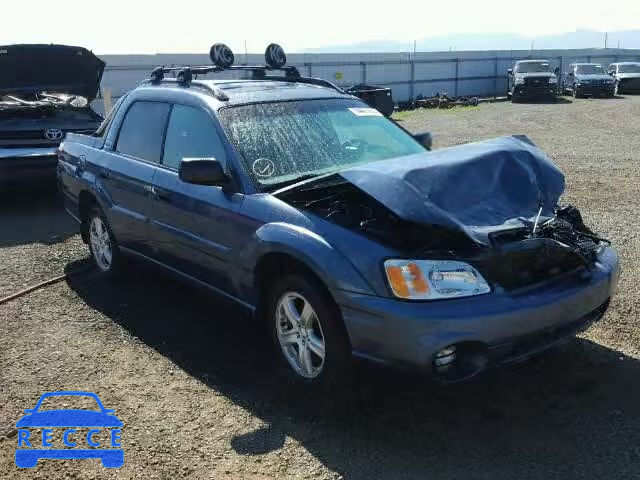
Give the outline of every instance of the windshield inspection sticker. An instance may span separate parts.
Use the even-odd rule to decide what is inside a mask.
[[[252,165],[252,169],[255,175],[259,177],[271,177],[275,172],[275,167],[274,163],[270,160],[265,158],[259,158],[254,161]]]
[[[361,107],[357,107],[359,108],[349,108],[349,112],[350,110],[354,115],[359,116],[383,116],[382,113],[377,110],[373,108]]]
[[[105,408],[96,393],[77,391],[58,391],[44,393],[33,408],[24,410],[26,414],[15,424],[18,429],[18,443],[15,453],[15,464],[21,468],[34,468],[40,458],[51,459],[76,459],[99,458],[105,468],[120,468],[124,462],[124,452],[121,446],[121,430],[124,424],[114,415],[114,410]],[[92,405],[91,409],[75,409],[71,408],[45,409],[41,408],[42,402],[51,397],[81,397]],[[37,435],[35,429],[41,430],[41,435]]]

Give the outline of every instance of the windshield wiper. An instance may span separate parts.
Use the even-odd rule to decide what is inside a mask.
[[[269,192],[285,188],[288,186],[292,185],[308,180],[318,177],[324,176],[326,174],[305,174],[292,179],[279,182],[271,184],[263,185],[263,190]]]

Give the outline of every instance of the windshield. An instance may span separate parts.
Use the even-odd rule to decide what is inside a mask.
[[[533,73],[546,72],[550,72],[550,64],[547,62],[528,62],[524,63],[520,63],[516,65],[516,73]]]
[[[334,172],[358,163],[374,161],[426,152],[424,148],[402,129],[377,111],[356,100],[346,99],[330,99],[257,104],[227,108],[220,111],[220,118],[230,139],[241,155],[248,171],[257,184],[267,189],[313,176]]]
[[[578,65],[576,68],[576,73],[582,75],[597,74],[606,75],[607,73],[602,65]]]
[[[640,73],[640,63],[638,64],[633,64],[619,65],[618,68],[618,72],[621,73]]]

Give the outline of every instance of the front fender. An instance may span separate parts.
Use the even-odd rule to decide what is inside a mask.
[[[330,290],[337,289],[360,293],[367,295],[375,295],[374,290],[353,265],[343,254],[315,232],[303,227],[285,223],[276,222],[266,224],[259,228],[239,253],[239,259],[246,276],[243,287],[251,290],[251,296],[255,301],[255,293],[253,289],[255,268],[262,257],[271,253],[280,253],[290,255],[303,263],[313,271],[325,284]]]

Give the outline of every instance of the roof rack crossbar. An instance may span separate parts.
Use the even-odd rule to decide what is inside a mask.
[[[208,66],[157,67],[152,71],[148,81],[151,83],[160,83],[164,78],[165,74],[170,73],[175,73],[176,77],[175,81],[184,85],[190,84],[193,79],[198,75],[204,75],[210,73],[217,73],[225,71],[248,71],[252,73],[252,79],[259,80],[267,80],[282,81],[294,83],[302,83],[326,87],[333,89],[341,93],[346,93],[345,91],[331,82],[320,78],[306,77],[301,76],[298,70],[295,66],[290,66],[274,67],[259,65],[235,65],[224,68],[212,65]],[[228,100],[228,96],[218,88],[209,85],[206,87],[216,95],[216,97],[222,100]],[[268,75],[267,72],[284,72],[285,76]]]

